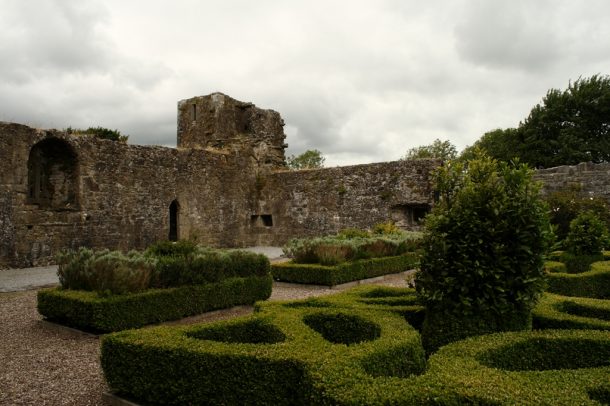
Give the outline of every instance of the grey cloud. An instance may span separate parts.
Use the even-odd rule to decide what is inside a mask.
[[[399,158],[411,147],[432,142],[435,138],[448,139],[463,148],[491,129],[516,125],[551,87],[565,88],[569,79],[604,72],[610,61],[610,26],[605,21],[608,7],[604,0],[584,2],[554,1],[460,0],[425,2],[411,0],[355,1],[350,3],[293,1],[289,2],[230,0],[220,5],[190,1],[171,4],[158,0],[148,0],[144,14],[141,3],[112,0],[80,2],[4,0],[0,23],[4,28],[0,34],[0,118],[46,127],[103,125],[131,135],[131,143],[175,145],[176,100],[221,91],[235,98],[279,111],[285,119],[289,155],[317,147],[327,156],[328,165],[370,162]]]
[[[5,80],[21,83],[31,81],[41,77],[70,73],[97,72],[107,69],[112,61],[110,46],[98,29],[107,16],[104,9],[93,2],[70,2],[56,1],[34,2],[10,1],[3,5],[3,12],[0,21],[5,28],[0,33],[0,40],[3,49],[0,55],[0,69]]]
[[[557,3],[543,0],[535,2],[523,0],[510,0],[492,1],[477,0],[469,3],[464,12],[463,18],[455,29],[456,47],[461,57],[473,63],[494,68],[514,68],[526,70],[543,71],[554,64],[562,56],[560,39],[557,34],[559,32],[554,20]]]

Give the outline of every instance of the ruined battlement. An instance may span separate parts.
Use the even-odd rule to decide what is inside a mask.
[[[205,149],[238,153],[245,150],[249,152],[254,165],[263,166],[272,169],[278,169],[286,167],[284,151],[286,147],[283,120],[278,112],[271,110],[260,109],[253,104],[239,101],[221,93],[214,93],[209,95],[190,98],[178,102],[177,135],[177,144],[178,148]]]

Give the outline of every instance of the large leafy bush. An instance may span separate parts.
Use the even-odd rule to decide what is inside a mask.
[[[458,163],[439,168],[437,175],[437,188],[441,198],[427,218],[421,269],[416,278],[417,293],[428,309],[423,334],[428,347],[433,349],[445,343],[470,335],[495,331],[524,329],[528,327],[530,311],[540,296],[544,285],[543,256],[547,250],[551,234],[546,205],[539,199],[539,186],[532,181],[532,172],[524,165],[499,162],[481,154],[466,164]]]

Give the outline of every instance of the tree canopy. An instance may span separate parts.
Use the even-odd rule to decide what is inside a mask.
[[[457,154],[457,149],[449,140],[442,141],[439,139],[435,139],[432,144],[415,147],[408,150],[404,158],[405,159],[415,159],[436,158],[444,160],[451,160],[456,158]]]
[[[540,104],[535,105],[528,116],[517,128],[497,129],[487,133],[473,145],[484,150],[496,159],[507,161],[515,157],[521,161],[535,167],[550,167],[562,165],[572,165],[582,162],[589,161],[597,163],[610,161],[610,76],[595,75],[589,78],[580,78],[571,84],[564,90],[550,89]],[[466,149],[462,155],[468,155],[472,150]]]
[[[309,169],[313,169],[322,168],[325,162],[325,158],[319,150],[314,149],[312,150],[308,150],[301,154],[297,156],[293,155],[287,158],[287,164],[290,169],[294,170]]]

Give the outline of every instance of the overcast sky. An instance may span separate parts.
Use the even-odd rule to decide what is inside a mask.
[[[130,143],[176,146],[176,101],[217,91],[280,112],[285,120],[289,155],[317,148],[327,157],[327,166],[397,160],[411,147],[431,143],[435,138],[448,139],[460,149],[475,142],[486,130],[516,126],[551,88],[565,88],[571,79],[610,72],[610,3],[606,0],[384,0],[307,1],[227,0],[221,1],[181,0],[165,1],[155,0],[0,0],[0,119],[46,128],[105,126],[130,135]]]

